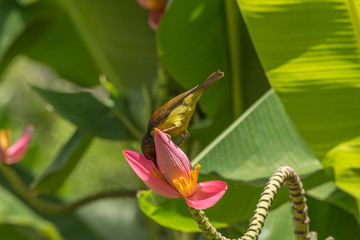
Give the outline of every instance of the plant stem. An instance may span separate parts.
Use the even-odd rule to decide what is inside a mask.
[[[241,237],[233,240],[256,240],[260,233],[272,204],[277,193],[283,184],[286,183],[290,194],[291,204],[293,212],[293,219],[295,223],[295,228],[294,232],[296,240],[317,239],[316,234],[317,233],[309,232],[309,225],[308,208],[306,204],[305,192],[300,178],[292,168],[288,167],[281,167],[276,170],[266,185],[256,208],[254,215],[250,221],[249,227],[246,233]],[[221,235],[211,224],[205,215],[204,211],[196,209],[190,207],[189,209],[195,221],[198,223],[199,227],[207,237],[211,240],[232,240]]]
[[[227,240],[229,239],[221,235],[212,225],[209,220],[205,215],[204,211],[202,210],[195,209],[191,207],[189,207],[189,209],[191,213],[194,220],[198,223],[199,227],[203,233],[208,239],[213,240]]]
[[[226,19],[227,25],[228,38],[229,48],[228,52],[230,56],[230,64],[232,84],[233,109],[234,117],[235,119],[240,116],[243,111],[242,87],[241,84],[242,81],[241,76],[241,68],[242,64],[241,53],[241,40],[240,27],[238,23],[240,22],[239,13],[239,9],[235,0],[225,0]]]
[[[52,214],[65,214],[71,212],[80,207],[84,205],[99,199],[113,197],[132,197],[136,195],[137,191],[131,190],[118,190],[103,192],[88,196],[78,200],[72,202],[67,204],[61,203],[54,203],[37,197],[34,192],[30,191],[17,174],[13,169],[4,163],[0,162],[0,169],[6,178],[21,197],[25,200],[32,206],[38,210],[44,212]]]

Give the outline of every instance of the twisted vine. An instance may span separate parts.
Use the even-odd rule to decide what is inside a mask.
[[[273,174],[266,185],[254,212],[254,216],[251,218],[248,230],[242,237],[235,239],[230,239],[223,236],[212,226],[209,220],[205,215],[204,211],[188,207],[194,219],[198,223],[199,227],[207,238],[211,240],[256,240],[260,234],[266,218],[276,195],[279,190],[285,182],[290,193],[291,204],[295,226],[294,234],[296,240],[316,240],[318,235],[314,232],[309,232],[309,224],[310,220],[308,216],[308,208],[306,204],[305,191],[299,176],[297,174],[291,167],[279,167]],[[335,239],[329,236],[326,240],[333,240]]]

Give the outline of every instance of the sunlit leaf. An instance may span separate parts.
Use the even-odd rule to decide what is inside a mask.
[[[247,26],[258,54],[271,83],[279,96],[293,122],[310,147],[320,159],[331,149],[336,145],[354,138],[360,135],[360,90],[359,86],[360,66],[359,35],[360,37],[359,18],[359,10],[356,6],[355,1],[341,1],[337,0],[321,1],[276,0],[272,1],[250,0],[237,0],[246,20]]]
[[[352,140],[341,144],[337,146],[328,153],[325,157],[323,161],[324,168],[328,167],[334,170],[334,179],[337,186],[348,193],[352,195],[360,202],[360,145],[360,138],[356,138]]]

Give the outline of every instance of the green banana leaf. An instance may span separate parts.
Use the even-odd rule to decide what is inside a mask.
[[[147,20],[147,11],[140,6],[136,1],[128,0],[120,1],[112,0],[107,1],[106,4],[99,4],[97,0],[83,1],[74,1],[68,0],[64,3],[74,25],[83,39],[92,57],[100,69],[115,86],[120,93],[126,94],[127,88],[134,89],[138,89],[143,85],[150,86],[157,73],[157,61],[156,57],[154,35],[153,31],[149,28]]]
[[[360,176],[360,138],[356,138],[352,140],[341,144],[332,149],[325,157],[323,161],[323,166],[331,171],[333,170],[334,178],[337,185],[346,192],[354,196],[360,204]]]
[[[23,1],[18,4],[13,1],[3,1],[0,4],[0,17],[1,22],[0,29],[2,33],[0,37],[0,73],[5,69],[14,58],[20,54],[25,54],[35,60],[46,64],[54,69],[59,74],[63,77],[83,87],[90,87],[99,84],[98,71],[88,52],[67,15],[65,10],[58,1],[39,1],[34,4],[34,1],[27,3]]]
[[[324,1],[300,1],[294,0],[268,1],[238,0],[241,9],[254,44],[269,79],[293,122],[310,147],[320,159],[332,148],[336,145],[360,135],[360,99],[359,76],[360,72],[359,31],[358,19],[359,13],[353,1],[340,1],[336,0]]]
[[[336,161],[326,161],[327,168],[330,162],[337,173],[341,167],[340,158],[343,163],[352,162],[354,158],[346,151],[340,151],[334,147],[360,136],[360,80],[360,53],[359,48],[360,38],[359,15],[359,4],[354,1],[340,1],[336,0],[324,1],[300,1],[294,0],[268,1],[238,0],[239,5],[245,19],[254,44],[268,77],[294,124],[307,143],[321,161],[329,151],[336,152]],[[360,201],[358,187],[350,187],[351,183],[360,182],[360,174],[356,165],[354,169],[348,169],[335,179],[339,187],[355,196]]]
[[[307,197],[307,202],[309,206],[310,230],[318,233],[318,239],[324,239],[330,236],[334,237],[336,239],[356,239],[360,238],[360,231],[359,224],[355,217],[351,214],[344,211],[340,208],[328,203],[323,201],[319,201],[313,198]]]

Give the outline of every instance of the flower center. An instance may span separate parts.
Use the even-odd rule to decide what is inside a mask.
[[[189,176],[189,181],[186,180],[185,177],[181,177],[177,179],[173,179],[173,183],[176,188],[183,197],[189,197],[195,193],[196,191],[197,182],[199,173],[199,168],[202,166],[198,163],[195,167],[195,171],[193,170],[190,171]]]
[[[6,158],[6,153],[9,146],[10,136],[10,130],[0,130],[0,161]]]

